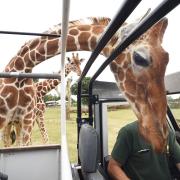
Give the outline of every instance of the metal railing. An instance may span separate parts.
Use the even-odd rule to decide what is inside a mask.
[[[40,33],[26,32],[11,31],[0,31],[0,34],[4,34],[17,35],[25,35],[38,36],[42,36],[55,37],[59,37],[62,35],[54,34],[44,33]]]

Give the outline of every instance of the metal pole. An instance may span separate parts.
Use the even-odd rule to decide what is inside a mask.
[[[13,78],[11,77],[20,78],[31,78],[46,79],[58,79],[62,78],[60,76],[60,74],[56,73],[52,74],[48,73],[29,73],[13,72],[1,72],[0,74],[0,78]]]
[[[57,38],[61,36],[57,34],[40,33],[36,33],[28,32],[24,32],[10,31],[0,31],[0,34],[4,34],[15,35],[25,35],[40,36],[44,36],[53,37],[57,37]]]
[[[68,26],[69,16],[70,0],[63,0],[62,9],[62,37],[60,38],[61,48],[61,180],[72,180],[72,175],[69,158],[68,155],[67,139],[66,132],[66,102],[65,98],[66,90],[65,71],[65,57],[67,37]]]

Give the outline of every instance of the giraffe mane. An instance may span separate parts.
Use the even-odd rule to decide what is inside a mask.
[[[106,17],[89,17],[89,18],[92,22],[93,24],[98,25],[96,24],[103,25],[107,26],[111,20],[110,18]]]
[[[110,18],[106,17],[88,17],[84,19],[82,19],[71,21],[69,22],[69,26],[71,26],[80,25],[84,23],[88,24],[99,25],[103,25],[107,26],[111,20]]]
[[[107,26],[109,23],[111,19],[107,17],[87,17],[87,18],[76,20],[69,21],[68,26],[71,27],[84,24],[84,23],[87,24],[99,25],[103,25]],[[61,29],[62,25],[61,23],[58,24],[53,26],[43,33],[46,33],[57,34],[57,30],[58,31]]]

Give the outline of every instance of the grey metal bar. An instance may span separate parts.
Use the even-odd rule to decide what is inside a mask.
[[[0,34],[4,34],[15,35],[25,35],[38,36],[42,36],[55,37],[59,37],[62,35],[55,34],[43,33],[39,33],[25,32],[10,31],[0,31]]]
[[[60,136],[61,134],[61,145],[62,149],[61,154],[61,161],[60,161],[62,166],[61,167],[61,180],[72,180],[72,173],[69,159],[68,152],[67,138],[66,127],[66,100],[65,98],[66,94],[66,90],[65,71],[65,58],[67,39],[68,28],[69,16],[70,4],[70,0],[63,0],[62,3],[62,28],[61,47],[61,117],[60,121],[61,129]]]
[[[0,74],[0,78],[13,78],[11,77],[20,78],[32,78],[47,79],[59,79],[61,78],[60,74],[56,73],[52,74],[46,73],[29,73],[13,72],[1,72]]]

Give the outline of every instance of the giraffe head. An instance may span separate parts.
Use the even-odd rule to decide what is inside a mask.
[[[76,56],[73,52],[72,54],[72,58],[67,57],[68,62],[65,67],[65,71],[66,75],[70,73],[71,72],[75,72],[79,77],[81,74],[81,69],[80,67],[81,63],[85,60],[81,58],[80,60],[79,57],[78,53],[76,53]]]
[[[162,48],[162,44],[163,36],[167,26],[168,22],[166,18],[164,18],[157,23],[131,45],[112,62],[111,66],[111,70],[115,73],[115,77],[118,85],[121,90],[127,99],[130,103],[139,121],[139,127],[140,133],[152,146],[157,152],[163,152],[167,144],[167,140],[168,130],[166,119],[166,112],[167,108],[166,95],[164,80],[165,72],[169,57],[168,53]]]

